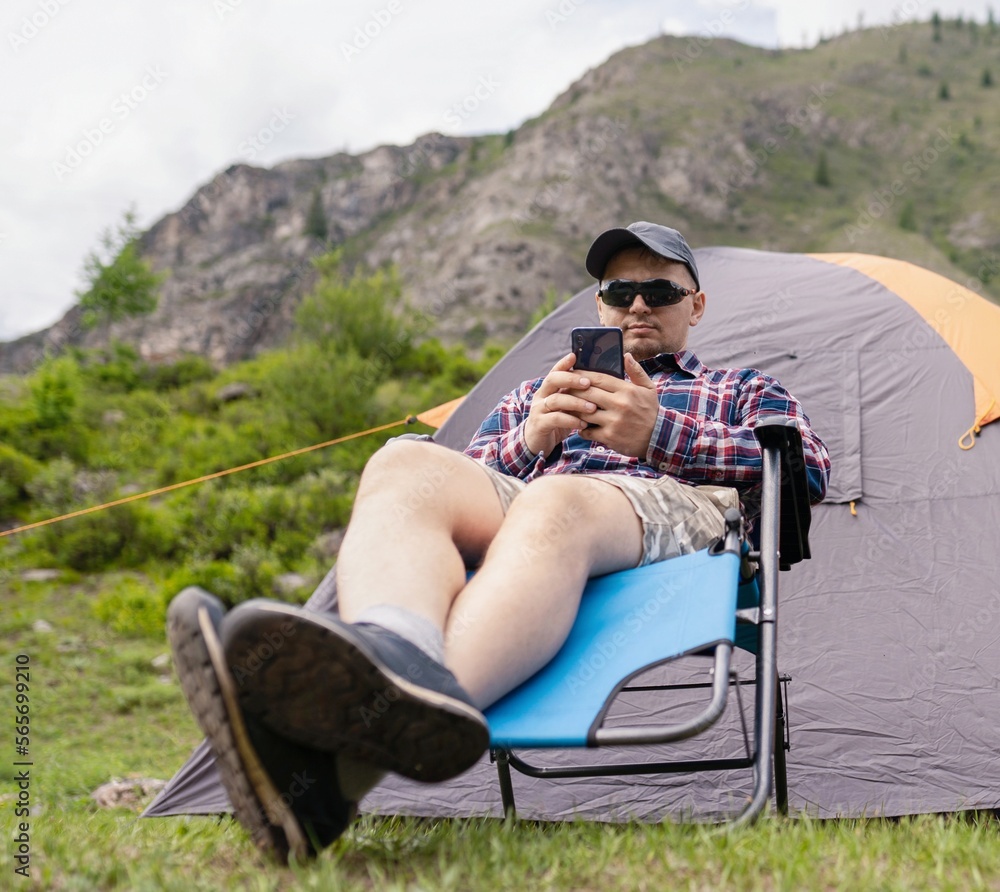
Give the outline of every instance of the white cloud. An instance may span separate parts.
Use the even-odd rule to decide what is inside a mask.
[[[907,5],[917,4],[916,17],[928,18],[930,0],[879,0],[806,4],[785,0],[702,0],[696,5],[675,0],[510,0],[480,4],[450,0],[254,0],[182,0],[161,4],[108,0],[7,0],[0,29],[0,78],[6,87],[0,99],[0,193],[4,198],[0,211],[0,338],[16,336],[52,323],[73,303],[82,261],[101,233],[133,202],[144,226],[182,205],[198,186],[253,150],[253,164],[268,165],[293,157],[318,157],[344,149],[360,151],[381,143],[407,144],[424,132],[470,133],[504,131],[543,111],[572,81],[622,47],[643,42],[669,28],[691,34],[709,34],[729,9],[724,33],[762,45],[794,45],[856,23],[858,9],[864,9],[868,25],[900,18]],[[962,9],[984,19],[987,3],[935,0],[934,8],[947,15]],[[55,166],[76,158],[80,161],[68,173]],[[269,125],[277,113],[286,118],[281,129]]]

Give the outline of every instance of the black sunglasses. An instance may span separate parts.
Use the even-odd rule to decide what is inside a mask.
[[[672,281],[664,279],[654,279],[641,282],[626,280],[613,280],[603,284],[597,294],[606,305],[618,308],[627,308],[631,306],[637,295],[641,294],[646,304],[651,308],[668,306],[680,303],[686,296],[698,293],[698,289],[684,287]]]

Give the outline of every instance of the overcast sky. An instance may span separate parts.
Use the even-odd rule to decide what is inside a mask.
[[[568,85],[616,51],[663,33],[731,37],[762,46],[800,47],[856,26],[862,9],[866,26],[930,17],[932,11],[986,20],[987,0],[536,0],[284,0],[174,0],[168,3],[115,0],[5,0],[0,55],[0,340],[51,325],[75,302],[84,256],[133,203],[143,228],[184,204],[196,189],[232,163],[242,161],[267,166],[286,159],[368,149],[382,143],[407,144],[424,132],[464,134],[505,131],[541,112]]]

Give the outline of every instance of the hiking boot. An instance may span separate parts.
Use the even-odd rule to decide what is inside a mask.
[[[241,604],[228,615],[222,627],[223,650],[236,683],[241,708],[273,731],[311,748],[340,752],[359,761],[420,781],[437,782],[456,776],[473,766],[489,746],[488,723],[451,672],[409,641],[375,624],[346,624],[330,614],[313,612],[275,601],[257,600]]]
[[[226,665],[218,632],[225,612],[220,600],[197,587],[189,587],[175,597],[169,607],[167,621],[168,635],[183,692],[214,753],[219,774],[237,818],[259,848],[285,864],[290,855],[302,861],[337,839],[355,818],[356,804],[345,799],[339,790],[336,757],[283,738],[240,711],[234,682]]]

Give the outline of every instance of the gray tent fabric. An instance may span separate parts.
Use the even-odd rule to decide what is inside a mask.
[[[1000,807],[1000,762],[993,757],[1000,713],[1000,424],[984,426],[973,449],[961,451],[956,442],[975,416],[972,374],[946,342],[899,296],[861,272],[808,256],[712,247],[695,251],[708,301],[704,319],[691,333],[689,345],[709,367],[755,367],[775,376],[799,399],[830,449],[834,471],[827,500],[813,510],[812,559],[780,575],[779,671],[790,675],[788,773],[790,809],[819,817],[914,814]],[[647,820],[696,814],[711,817],[736,808],[749,789],[749,778],[735,771],[691,776],[648,776],[549,781],[513,775],[519,816],[538,819]],[[587,289],[549,315],[482,380],[434,437],[446,446],[462,449],[500,397],[524,379],[542,374],[569,349],[569,329],[595,321],[593,289]],[[486,757],[478,766],[446,784],[428,786],[392,777],[366,797],[362,809],[378,813],[461,816],[502,814],[495,770]],[[216,813],[227,806],[204,743],[147,811],[147,815]],[[650,755],[731,755],[738,718],[732,700],[717,731],[668,750],[649,748]],[[542,765],[613,760],[606,751],[542,753]],[[651,704],[632,694],[612,711],[617,721],[628,722]],[[309,600],[317,610],[336,607],[332,571]]]

